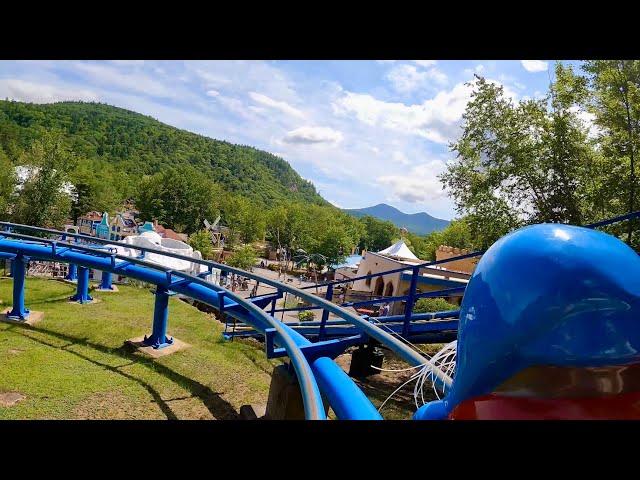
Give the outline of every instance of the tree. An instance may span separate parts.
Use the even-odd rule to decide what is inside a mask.
[[[16,184],[16,180],[14,167],[12,163],[4,152],[0,146],[0,218],[6,221],[11,210],[11,207],[14,200],[14,195]]]
[[[71,218],[76,224],[78,217],[90,211],[107,212],[114,212],[119,208],[127,197],[126,193],[128,189],[124,178],[112,169],[93,164],[84,163],[69,174],[74,192],[71,210]]]
[[[232,244],[236,237],[243,243],[249,243],[261,239],[265,233],[265,223],[264,212],[248,199],[238,195],[226,194],[222,202],[222,220],[231,231],[231,240],[230,244]]]
[[[257,260],[257,255],[254,249],[249,245],[245,245],[235,251],[228,261],[228,265],[245,270],[249,270],[250,268],[254,266]]]
[[[462,219],[452,220],[446,228],[442,230],[432,232],[422,237],[409,234],[412,243],[411,248],[415,255],[422,259],[427,261],[436,259],[436,250],[442,245],[466,249],[476,249],[480,247],[474,240],[469,222],[467,218],[460,218]]]
[[[579,99],[578,92],[562,86],[561,95],[552,90],[543,100],[526,100],[514,102],[505,97],[503,88],[478,76],[471,99],[463,116],[463,132],[459,140],[450,146],[457,154],[456,161],[450,164],[440,179],[454,198],[458,212],[466,216],[473,236],[477,238],[480,247],[486,247],[511,230],[525,224],[543,222],[562,222],[581,223],[582,164],[594,154],[588,143],[586,129],[577,116],[575,107]]]
[[[177,231],[190,234],[196,232],[202,227],[204,219],[217,217],[219,211],[217,207],[223,194],[221,188],[192,167],[181,166],[166,170],[151,176],[143,178],[139,186],[136,204],[142,218],[150,221],[154,219]]]
[[[585,62],[583,68],[592,91],[587,103],[590,110],[595,116],[595,122],[599,129],[598,142],[604,159],[608,160],[604,178],[615,179],[607,183],[615,183],[614,195],[619,198],[622,190],[627,200],[622,202],[608,202],[616,211],[610,213],[617,214],[634,211],[636,207],[637,178],[635,171],[635,165],[640,144],[640,60],[595,60]],[[630,220],[627,224],[627,242],[632,244],[632,236],[637,223]]]
[[[213,246],[212,242],[211,235],[208,231],[203,229],[189,236],[189,244],[193,249],[201,252],[203,258],[207,259],[211,259],[213,255]]]
[[[298,249],[294,257],[293,258],[297,263],[299,265],[306,263],[308,269],[313,268],[316,287],[316,292],[317,294],[318,284],[317,273],[318,269],[327,264],[327,257],[319,253],[309,253],[302,249]]]
[[[279,261],[284,263],[285,271],[288,263],[293,259],[291,253],[298,248],[308,247],[311,235],[310,231],[311,227],[311,214],[309,210],[310,206],[301,205],[294,202],[287,204],[283,202],[276,205],[269,211],[265,214],[266,225],[265,225],[267,237],[270,241],[277,245],[281,252],[285,251],[290,253],[286,256],[281,254]]]
[[[375,251],[381,250],[392,244],[393,239],[399,235],[399,230],[392,222],[380,220],[368,215],[366,215],[360,218],[360,222],[363,228],[363,232],[359,242],[359,248]]]
[[[19,192],[15,205],[13,216],[16,222],[37,226],[48,227],[60,227],[68,217],[71,207],[72,187],[69,181],[69,173],[75,166],[77,161],[75,156],[63,142],[60,136],[55,134],[46,134],[42,139],[34,142],[31,147],[19,158],[19,163],[24,169],[26,176],[24,183],[19,186]]]

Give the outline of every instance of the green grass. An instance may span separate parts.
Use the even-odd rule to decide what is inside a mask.
[[[0,419],[236,419],[240,406],[246,404],[266,404],[272,369],[281,361],[267,361],[262,343],[251,340],[224,341],[221,334],[224,326],[211,316],[175,298],[170,298],[169,334],[191,345],[188,349],[157,359],[152,359],[123,345],[124,340],[150,333],[154,296],[147,288],[120,285],[117,293],[91,292],[100,303],[84,305],[67,303],[76,288],[68,283],[29,277],[26,286],[26,305],[33,311],[45,311],[45,318],[33,327],[0,323],[0,392],[21,392],[27,398],[11,407],[0,407]],[[376,407],[414,372],[383,373],[355,380]],[[389,401],[382,412],[386,419],[410,419],[415,410],[412,395],[413,384],[406,387]],[[0,278],[1,311],[11,306],[12,279]],[[387,351],[383,368],[406,368],[406,364]],[[440,345],[422,346],[434,354]],[[425,389],[429,399],[435,398]]]
[[[266,359],[262,345],[252,341],[223,341],[221,335],[223,326],[214,318],[175,298],[170,299],[169,334],[191,345],[188,349],[157,359],[151,359],[124,346],[124,340],[150,333],[154,298],[147,289],[121,285],[118,293],[91,292],[101,302],[87,305],[69,304],[66,299],[75,292],[73,285],[51,280],[27,278],[26,305],[33,311],[45,311],[45,318],[33,327],[0,323],[0,392],[16,391],[26,395],[26,399],[11,407],[0,407],[0,419],[73,419],[77,418],[186,419],[234,419],[242,404],[266,404],[271,372],[276,363]],[[0,280],[0,297],[3,310],[11,305],[12,280],[4,278]]]

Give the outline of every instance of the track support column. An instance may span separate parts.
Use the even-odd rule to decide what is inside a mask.
[[[89,294],[89,269],[81,266],[78,269],[77,287],[76,294],[69,299],[76,302],[82,304],[87,303],[92,301],[93,299]]]
[[[329,310],[323,309],[320,327],[319,326],[318,340],[320,341],[324,340],[325,336],[326,323],[329,317]],[[329,284],[327,288],[325,299],[327,300],[332,301],[333,297],[333,284]]]
[[[24,296],[24,292],[26,272],[26,265],[27,259],[23,254],[19,253],[15,257],[11,263],[11,271],[13,279],[13,306],[11,311],[6,316],[8,319],[20,321],[24,321],[29,317],[30,311],[25,307]]]
[[[402,335],[406,340],[410,332],[410,325],[413,308],[414,307],[417,284],[420,268],[415,266],[412,270],[413,270],[412,275],[408,297],[406,301],[403,326]]]
[[[111,272],[103,271],[102,270],[101,282],[99,286],[100,291],[101,290],[114,290],[112,283],[112,276]]]
[[[155,300],[153,324],[152,333],[150,337],[145,336],[143,342],[146,346],[151,346],[155,349],[160,349],[171,345],[175,342],[173,338],[168,338],[166,334],[168,321],[168,303],[169,297],[167,288],[163,286],[157,286],[155,294]]]
[[[65,280],[74,282],[77,281],[77,266],[74,264],[69,264],[68,267],[68,271]]]

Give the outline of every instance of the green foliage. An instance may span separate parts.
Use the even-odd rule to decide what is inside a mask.
[[[139,185],[136,205],[140,212],[141,217],[145,219],[156,219],[161,223],[179,232],[194,233],[202,227],[205,218],[213,219],[218,213],[217,203],[222,195],[222,189],[211,180],[201,175],[195,168],[188,166],[181,166],[167,169],[154,175],[143,178]]]
[[[587,141],[586,131],[574,108],[582,96],[582,90],[561,83],[571,77],[561,70],[557,82],[547,98],[514,102],[505,97],[502,87],[478,77],[471,100],[465,110],[462,136],[451,146],[458,156],[441,177],[444,186],[451,192],[459,212],[467,215],[467,220],[473,235],[481,246],[486,247],[510,230],[524,224],[543,222],[567,222],[578,224],[582,221],[581,199],[582,165],[592,157],[593,151]]]
[[[225,194],[221,200],[222,219],[222,223],[230,229],[230,236],[227,240],[227,245],[232,245],[239,241],[243,243],[250,243],[263,238],[265,233],[265,227],[266,221],[263,214],[263,209],[257,204],[240,195]]]
[[[466,217],[456,220],[452,220],[446,228],[440,231],[434,231],[424,236],[420,236],[408,233],[405,239],[406,244],[418,258],[425,260],[435,260],[437,247],[443,245],[460,248],[473,249],[481,248],[474,240],[468,219]]]
[[[122,175],[115,172],[107,166],[98,173],[89,170],[86,164],[80,164],[75,170],[69,173],[70,182],[74,185],[74,191],[75,197],[72,202],[71,211],[71,217],[75,224],[79,216],[93,210],[100,212],[112,212],[117,211],[128,196],[123,186]]]
[[[324,255],[330,263],[342,260],[366,236],[364,224],[330,205],[319,196],[310,182],[303,180],[283,159],[250,147],[234,145],[187,132],[163,124],[149,117],[106,105],[91,103],[69,102],[41,105],[0,100],[0,147],[13,162],[36,141],[52,130],[58,131],[65,148],[76,153],[79,159],[78,165],[67,172],[69,181],[74,184],[76,197],[71,207],[65,210],[75,219],[90,210],[115,212],[126,199],[133,199],[144,220],[156,219],[171,229],[192,234],[201,229],[205,217],[212,221],[220,212],[222,225],[228,226],[232,232],[226,244],[250,243],[264,237],[292,251],[299,248]],[[386,247],[374,227],[368,234],[374,240],[365,240],[367,245]]]
[[[621,214],[638,209],[636,165],[640,146],[640,129],[638,123],[640,116],[640,60],[595,60],[584,62],[583,69],[586,78],[576,77],[586,82],[584,106],[595,116],[595,123],[598,127],[596,142],[598,146],[598,157],[584,171],[592,179],[588,184],[588,199],[592,205],[597,218],[589,218],[593,220]],[[637,232],[638,222],[634,220],[610,228],[611,232],[620,235],[625,231],[627,242],[640,249],[640,239]]]
[[[34,141],[30,148],[21,155],[18,161],[19,165],[29,169],[30,173],[22,186],[13,206],[13,219],[18,223],[49,227],[61,227],[69,215],[71,208],[71,196],[63,190],[68,185],[69,173],[74,167],[77,161],[74,155],[62,141],[60,136],[53,134],[46,134],[42,139]]]
[[[298,318],[300,322],[312,321],[315,319],[315,315],[313,311],[309,310],[298,311]]]
[[[266,213],[266,236],[274,245],[288,249],[293,257],[298,250],[303,250],[309,254],[318,254],[326,257],[326,264],[332,264],[342,261],[358,243],[363,231],[359,220],[352,217],[331,206],[324,206],[295,203],[280,203]]]
[[[234,252],[227,262],[230,266],[242,269],[247,270],[254,266],[257,260],[257,255],[254,249],[249,245],[245,245]]]
[[[201,252],[203,258],[207,259],[211,259],[213,255],[213,246],[211,238],[211,234],[206,230],[201,230],[189,236],[189,244],[193,249]]]
[[[143,176],[152,175],[172,167],[193,166],[201,176],[224,186],[226,190],[263,203],[291,200],[328,205],[317,193],[312,183],[303,179],[281,157],[247,146],[237,145],[209,138],[172,127],[146,116],[119,108],[97,103],[65,102],[50,104],[31,104],[9,101],[0,101],[0,145],[13,161],[37,139],[50,130],[60,131],[68,148],[75,152],[97,177],[101,178],[106,166],[114,166],[126,175],[126,182],[116,185],[126,194],[134,189]]]
[[[363,232],[359,242],[359,248],[374,251],[378,251],[383,249],[392,244],[393,239],[399,235],[399,230],[394,224],[389,221],[384,221],[365,214],[360,220],[364,231]]]
[[[13,194],[15,189],[16,181],[14,166],[2,149],[0,147],[0,218],[5,218],[9,213],[11,204],[13,203]]]
[[[413,311],[415,313],[429,313],[443,311],[457,310],[459,306],[452,304],[448,302],[442,298],[421,298],[415,303]]]

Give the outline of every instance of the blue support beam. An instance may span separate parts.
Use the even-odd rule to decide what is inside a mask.
[[[26,272],[26,266],[27,258],[19,252],[13,260],[11,264],[11,271],[13,279],[13,303],[12,310],[6,315],[10,320],[25,321],[29,316],[29,311],[25,306],[24,295],[24,291]]]
[[[166,287],[158,285],[156,288],[152,333],[150,337],[145,336],[143,343],[148,346],[151,346],[155,349],[159,349],[164,348],[174,343],[174,339],[166,336],[168,321],[168,305],[169,297],[168,290]]]
[[[101,282],[99,286],[100,291],[101,290],[113,290],[112,280],[112,276],[111,272],[106,271],[102,271]]]
[[[414,266],[412,274],[410,287],[406,303],[404,315],[404,322],[402,331],[402,335],[406,338],[409,334],[411,318],[414,305],[416,292],[419,273],[419,268],[415,267]]]
[[[68,266],[68,271],[66,276],[65,279],[69,281],[77,281],[77,266],[74,264],[70,263]]]
[[[318,337],[319,340],[323,340],[325,337],[325,329],[327,321],[329,317],[329,312],[327,309],[323,309],[320,327]],[[331,301],[333,297],[333,285],[328,285],[326,293],[326,297],[325,295],[326,300]]]
[[[81,304],[87,303],[92,301],[93,299],[89,294],[89,269],[82,266],[78,268],[77,287],[76,294],[70,298],[71,301],[75,301]]]

